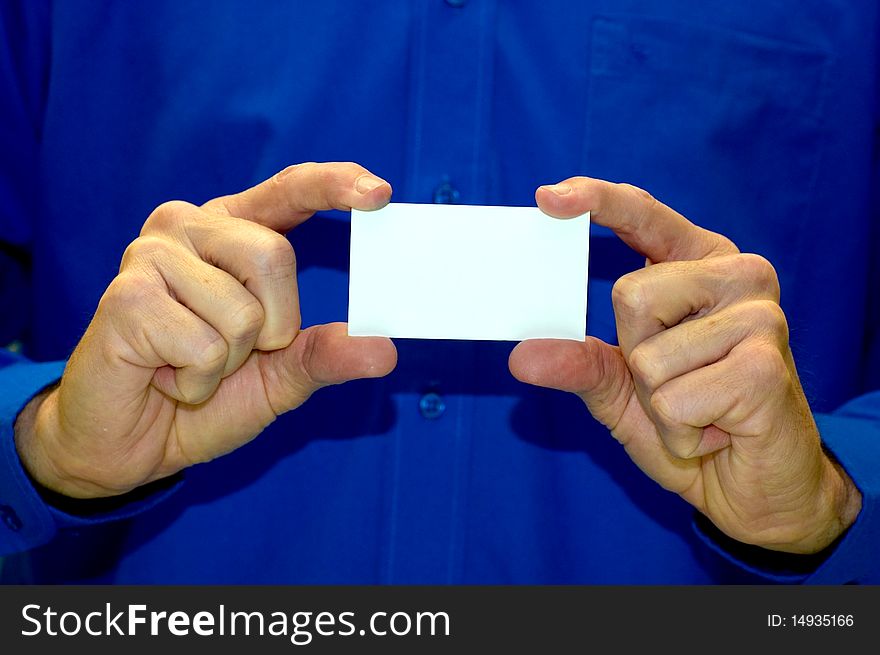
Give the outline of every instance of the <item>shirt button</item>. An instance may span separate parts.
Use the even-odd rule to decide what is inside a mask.
[[[446,4],[450,6],[450,7],[457,8],[463,7],[465,5],[467,0],[445,0]]]
[[[23,523],[13,508],[7,505],[0,505],[0,518],[9,530],[16,532],[20,531],[23,527]]]
[[[435,204],[457,204],[460,196],[459,191],[451,184],[447,181],[444,181],[434,189],[433,200]]]
[[[424,418],[431,420],[439,418],[445,411],[446,407],[446,403],[440,395],[434,392],[429,392],[422,396],[419,402],[419,411]]]

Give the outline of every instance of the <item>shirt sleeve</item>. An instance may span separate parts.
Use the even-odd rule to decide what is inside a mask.
[[[15,447],[13,427],[18,413],[31,398],[59,379],[63,369],[63,362],[43,364],[32,364],[22,363],[6,353],[1,353],[0,360],[5,364],[0,370],[0,522],[0,555],[24,550],[47,542],[55,532],[55,525],[47,508],[30,482],[22,466]]]
[[[36,395],[56,382],[63,372],[65,362],[33,363],[0,350],[0,556],[31,549],[50,541],[60,528],[84,528],[89,526],[132,517],[151,508],[173,493],[181,485],[182,475],[177,475],[142,487],[120,497],[104,499],[80,500],[66,498],[40,488],[33,482],[24,469],[16,450],[14,439],[14,423],[22,408]]]

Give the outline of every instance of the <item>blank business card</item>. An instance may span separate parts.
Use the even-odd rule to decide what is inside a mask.
[[[481,340],[520,340],[538,338],[584,339],[586,323],[589,213],[572,219],[554,219],[534,207],[431,205],[392,203],[377,211],[352,210],[349,306],[349,334],[353,336],[383,336],[405,338]]]

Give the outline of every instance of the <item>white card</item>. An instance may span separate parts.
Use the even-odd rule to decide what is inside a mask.
[[[352,210],[349,310],[349,334],[355,336],[381,336],[410,338],[485,340],[520,340],[538,338],[584,339],[586,322],[589,213],[572,219],[554,219],[534,207],[507,207],[392,203],[377,211]]]

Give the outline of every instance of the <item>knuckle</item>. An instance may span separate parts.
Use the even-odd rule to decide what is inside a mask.
[[[128,267],[139,261],[153,261],[169,252],[170,246],[165,239],[150,234],[146,234],[137,238],[128,245],[124,251],[121,264],[121,268]]]
[[[299,332],[300,326],[299,318],[298,320],[292,321],[279,330],[276,330],[269,334],[261,334],[258,343],[259,350],[269,351],[280,350],[286,348],[292,343]]]
[[[775,268],[767,259],[760,255],[749,253],[736,256],[736,267],[747,279],[751,280],[756,288],[769,293],[770,297],[778,301],[780,294],[780,290],[778,278]]]
[[[189,405],[200,405],[208,400],[216,390],[219,385],[219,380],[215,375],[211,374],[211,379],[207,383],[200,371],[196,371],[196,375],[191,377],[184,375],[179,371],[176,376],[177,392],[174,397]],[[188,458],[192,463],[196,463],[196,460]]]
[[[657,419],[662,425],[667,426],[672,425],[677,422],[677,407],[674,399],[670,398],[668,393],[662,391],[655,391],[650,397],[649,401],[651,409]]]
[[[128,312],[135,308],[143,307],[156,299],[160,292],[154,281],[143,275],[127,274],[119,274],[110,284],[100,302],[99,307],[112,312]]]
[[[227,343],[219,334],[205,339],[197,346],[195,356],[195,367],[206,375],[213,375],[223,370],[227,360],[229,350]]]
[[[618,183],[618,187],[623,189],[628,193],[635,195],[642,201],[650,205],[658,201],[647,191],[641,188],[628,183]]]
[[[174,230],[180,225],[185,215],[194,207],[189,203],[177,200],[172,200],[163,203],[156,207],[147,219],[142,229],[142,234],[158,232],[169,232]]]
[[[271,179],[273,184],[281,184],[291,177],[295,178],[301,175],[312,167],[318,165],[313,162],[304,162],[286,166],[285,168],[273,175]]]
[[[255,300],[241,304],[230,316],[230,337],[233,342],[240,343],[247,342],[255,339],[263,325],[264,319],[264,312],[259,302]]]
[[[716,241],[716,243],[709,256],[724,256],[739,253],[739,249],[733,241],[727,237],[721,234],[712,232]]]
[[[764,343],[756,343],[750,348],[746,360],[746,369],[745,374],[755,387],[768,388],[787,379],[789,375],[788,368],[782,353],[776,345]]]
[[[663,361],[654,354],[651,348],[641,343],[633,349],[628,359],[629,368],[634,377],[641,383],[649,388],[654,388],[658,386],[662,380],[663,376]]]
[[[772,301],[767,300],[763,301],[756,301],[754,304],[757,315],[755,320],[761,324],[766,326],[770,332],[779,342],[784,344],[788,342],[789,330],[787,319],[785,313],[779,304]]]
[[[314,173],[320,186],[324,188],[336,186],[339,183],[341,175],[340,167],[338,165],[328,164],[319,165],[315,165]]]
[[[663,442],[667,450],[675,457],[679,459],[689,459],[693,457],[699,442],[695,443],[687,439],[676,436],[666,435]]]
[[[252,262],[256,270],[256,274],[262,277],[278,277],[288,275],[295,271],[296,265],[295,253],[291,244],[285,237],[272,231],[266,230],[256,239],[253,249]]]
[[[644,283],[640,281],[633,275],[629,274],[618,279],[613,286],[612,291],[612,303],[616,311],[622,311],[629,315],[643,313],[647,305],[647,297]]]
[[[286,184],[293,182],[301,182],[304,177],[312,183],[317,183],[321,185],[332,179],[335,174],[334,167],[326,162],[317,162],[309,161],[295,164],[288,166],[272,177],[273,183]]]
[[[647,213],[653,210],[660,202],[649,192],[641,188],[628,183],[618,183],[617,186],[626,192],[636,197],[642,207],[642,212]]]
[[[655,423],[664,446],[669,453],[678,459],[689,459],[693,456],[699,444],[699,440],[695,441],[680,413],[685,409],[664,390],[656,392],[651,396],[649,401]]]

